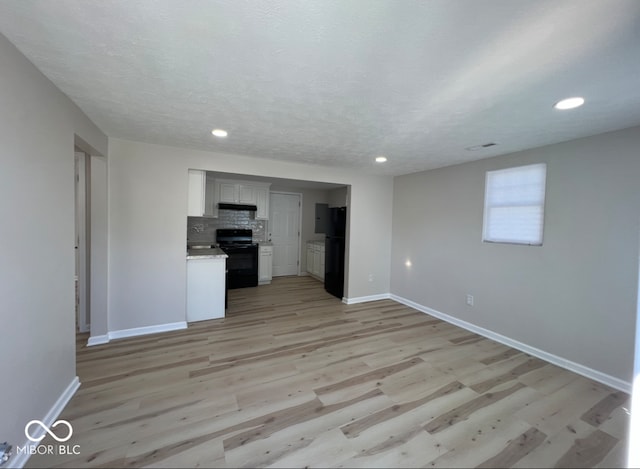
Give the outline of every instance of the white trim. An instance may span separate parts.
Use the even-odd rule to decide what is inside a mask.
[[[158,333],[178,330],[187,329],[187,321],[180,321],[182,322],[169,323],[165,324],[127,329],[108,332],[109,340],[116,339],[133,337]]]
[[[633,378],[634,383],[633,390],[631,397],[631,413],[629,429],[629,441],[637,441],[640,436],[640,256],[639,259],[639,265],[638,282],[636,304],[637,302],[635,341],[635,358]],[[640,467],[640,449],[637,444],[629,444],[627,467]]]
[[[108,343],[110,340],[117,339],[134,337],[146,335],[186,329],[188,326],[186,321],[179,322],[158,325],[141,327],[121,330],[111,331],[105,335],[90,337],[87,346],[94,346]]]
[[[40,419],[46,427],[50,427],[57,419],[80,386],[79,378],[75,376],[67,387],[58,398],[54,404],[44,417]],[[18,454],[16,448],[14,448],[15,457],[9,461],[10,465],[7,467],[23,468],[28,461],[30,456],[28,452]],[[39,426],[37,426],[31,436],[38,438],[45,434],[45,429]],[[26,438],[22,447],[26,447],[34,443]]]
[[[388,292],[383,294],[380,294],[360,297],[350,298],[342,298],[342,302],[349,305],[354,304],[366,302],[377,301],[391,298],[391,296]]]
[[[419,304],[405,298],[390,294],[391,299],[442,320],[490,339],[519,350],[558,366],[627,393],[631,392],[632,385],[628,382],[585,366],[531,346],[468,322]]]
[[[88,315],[90,310],[89,287],[88,282],[90,254],[88,250],[88,240],[87,219],[90,214],[87,205],[87,192],[88,187],[87,172],[90,172],[90,165],[87,154],[81,151],[74,152],[75,161],[74,172],[75,216],[76,271],[76,315],[78,331],[82,333],[89,332]]]
[[[105,344],[109,342],[109,338],[108,334],[104,334],[106,335],[93,336],[89,337],[87,344],[88,348],[89,347],[97,345]]]

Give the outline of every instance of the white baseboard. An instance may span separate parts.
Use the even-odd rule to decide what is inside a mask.
[[[417,310],[472,332],[526,353],[566,369],[609,386],[615,389],[628,393],[632,393],[632,383],[620,379],[550,353],[520,342],[500,334],[419,304],[405,298],[393,294],[389,296],[393,300],[411,307]]]
[[[58,398],[54,404],[44,417],[39,419],[46,427],[50,427],[57,419],[80,386],[79,378],[76,376]],[[19,468],[23,468],[29,460],[30,454],[27,452],[17,454],[17,448],[13,448],[15,457],[10,459],[8,467]],[[38,438],[45,434],[45,429],[39,426],[32,426],[33,430],[31,434],[32,438]],[[31,440],[26,439],[23,445],[24,448],[34,443]]]
[[[104,334],[106,335],[93,336],[89,337],[87,344],[87,346],[93,346],[98,345],[105,344],[109,342],[109,338],[108,334]]]
[[[115,339],[126,338],[158,333],[178,330],[187,329],[187,321],[181,321],[183,322],[170,323],[158,325],[141,327],[114,331],[110,331],[108,335],[110,340]]]
[[[140,336],[171,331],[186,329],[188,324],[185,320],[181,322],[171,323],[120,330],[112,331],[105,335],[90,337],[87,346],[91,346],[105,344],[114,339],[127,338]]]
[[[342,302],[349,305],[352,304],[382,300],[386,299],[390,299],[391,297],[389,293],[380,294],[360,297],[348,298],[342,298]]]

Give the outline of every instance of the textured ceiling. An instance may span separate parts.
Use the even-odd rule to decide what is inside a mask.
[[[256,1],[173,0],[1,0],[0,5],[0,31],[87,114],[107,135],[118,138],[283,160],[353,168],[376,174],[405,174],[627,127],[640,124],[640,1],[451,0],[322,0]],[[582,94],[588,102],[578,110],[561,112],[551,108],[555,100]],[[493,141],[499,145],[472,153],[464,148]],[[225,128],[230,134],[225,140],[210,135],[212,128]],[[389,161],[382,166],[372,161],[376,155],[386,155]]]

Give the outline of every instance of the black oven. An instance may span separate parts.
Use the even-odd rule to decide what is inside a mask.
[[[216,233],[216,240],[219,246],[228,256],[226,265],[228,273],[227,282],[227,288],[231,289],[238,288],[258,286],[258,244],[252,243],[252,230],[236,229],[218,229]]]

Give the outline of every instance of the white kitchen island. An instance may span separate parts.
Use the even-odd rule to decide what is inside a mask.
[[[215,248],[204,250],[193,250],[188,252],[187,259],[187,296],[186,321],[191,322],[221,318],[225,317],[226,263],[227,255],[220,249]]]

